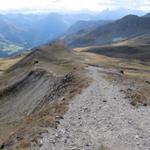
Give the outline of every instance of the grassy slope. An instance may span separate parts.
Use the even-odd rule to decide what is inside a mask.
[[[92,46],[73,49],[76,51],[77,55],[81,57],[83,61],[83,63],[90,65],[104,67],[109,72],[110,70],[114,70],[114,69],[118,71],[118,75],[112,74],[108,74],[108,78],[110,82],[119,81],[121,85],[122,84],[126,84],[130,85],[130,83],[134,90],[125,91],[125,93],[130,100],[132,105],[146,105],[150,104],[150,51],[150,36],[141,36],[143,37],[138,37],[128,40],[120,42],[114,43],[112,45],[98,46]],[[124,71],[124,74],[121,78],[120,70]],[[147,48],[142,49],[143,46]],[[135,50],[133,53],[133,49]]]
[[[100,46],[92,47],[94,46],[88,47],[81,49],[81,51],[84,51],[98,54],[106,56],[116,58],[129,59],[133,60],[131,59],[142,60],[148,62],[150,61],[150,56],[149,45],[133,46],[135,45],[116,45],[118,46],[111,45],[108,45],[104,46]],[[79,51],[79,49],[76,50]]]

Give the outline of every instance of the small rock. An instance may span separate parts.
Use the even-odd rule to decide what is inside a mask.
[[[78,148],[77,147],[73,147],[73,148],[70,149],[72,150],[78,150]]]
[[[3,143],[0,147],[0,149],[4,149],[5,145]]]
[[[67,143],[67,139],[65,139],[64,141],[65,145]]]
[[[144,103],[143,106],[147,106],[147,103]]]
[[[60,124],[60,121],[56,120],[56,122],[55,120],[56,124]]]
[[[85,112],[90,110],[87,108],[83,108],[84,113]]]
[[[55,135],[56,138],[59,138],[59,136],[57,132]]]
[[[130,88],[128,88],[127,91],[134,91]]]
[[[61,97],[60,100],[61,101],[65,101],[66,100],[65,97]]]
[[[60,116],[60,119],[64,119],[64,117],[62,116]]]
[[[124,90],[120,90],[120,92],[124,92]]]
[[[138,143],[137,141],[137,145],[140,145],[139,141]]]
[[[67,136],[65,137],[68,139],[71,137]]]
[[[108,102],[106,101],[108,100],[103,100],[104,103]]]
[[[150,84],[150,81],[144,81],[148,84]]]
[[[124,74],[124,71],[122,70],[118,71],[122,74]]]
[[[66,130],[65,129],[61,129],[60,132],[63,134],[65,134]]]
[[[63,116],[57,116],[54,118],[59,119],[64,119]]]
[[[34,64],[38,64],[40,62],[38,60],[34,60]]]
[[[39,147],[42,147],[43,144],[42,145],[40,142]]]
[[[128,124],[132,124],[132,121],[128,121]]]
[[[140,137],[137,135],[136,134],[135,139],[138,139]]]
[[[101,109],[101,106],[99,106],[99,109]]]

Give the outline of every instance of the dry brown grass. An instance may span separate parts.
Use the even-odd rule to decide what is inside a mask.
[[[21,57],[12,58],[4,59],[0,59],[0,70],[3,71],[7,70],[9,68],[15,64],[23,58],[25,56],[21,56]]]
[[[126,75],[130,78],[144,80],[150,80],[150,73],[148,73],[141,71],[131,71],[127,70],[126,73]]]
[[[136,90],[129,89],[125,91],[126,94],[128,99],[130,100],[130,104],[137,107],[140,106],[145,106],[150,105],[150,93],[149,95],[150,89],[146,88],[148,89],[144,88],[144,89]]]
[[[20,124],[15,131],[11,134],[7,140],[3,143],[4,147],[8,148],[9,146],[10,150],[13,146],[16,149],[30,149],[30,146],[31,142],[37,144],[37,140],[40,136],[43,133],[47,132],[47,129],[48,127],[57,128],[58,123],[59,125],[59,120],[63,118],[63,116],[68,109],[68,103],[65,101],[53,101],[55,102],[45,104],[40,111],[35,113],[20,121]]]
[[[93,54],[95,53],[81,52],[77,52],[78,55],[81,55],[79,56],[83,58],[83,62],[85,63],[92,64],[99,64],[103,63],[106,64],[117,63],[118,61],[118,60],[113,58],[101,55]]]
[[[125,74],[126,78],[128,78],[140,80],[150,80],[150,66],[138,60],[132,60],[116,58],[112,58],[107,56],[100,55],[92,53],[90,53],[82,51],[80,53],[78,50],[77,55],[79,55],[80,56],[81,62],[86,64],[109,69],[115,69],[117,71],[118,69],[118,74],[120,70],[123,70]]]
[[[13,147],[20,148],[24,148],[29,149],[31,142],[34,143],[38,144],[38,139],[41,135],[42,134],[46,132],[48,127],[57,128],[57,126],[59,123],[59,119],[62,118],[63,118],[64,113],[68,110],[67,103],[65,102],[51,102],[53,103],[44,105],[42,109],[38,112],[26,118],[22,121],[22,124],[17,131],[15,131],[14,135],[11,135],[12,139],[10,139],[10,143],[15,138],[18,140],[17,143],[12,143],[15,146]],[[12,146],[11,144],[10,146]]]

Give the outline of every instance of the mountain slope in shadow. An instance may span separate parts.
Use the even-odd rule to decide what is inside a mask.
[[[118,41],[137,36],[144,34],[149,34],[150,32],[150,17],[140,17],[133,15],[128,15],[119,20],[113,22],[102,26],[97,27],[91,31],[90,32],[88,31],[79,36],[72,37],[71,35],[68,39],[68,37],[66,37],[67,40],[64,39],[65,43],[72,47],[90,46],[91,45],[106,44],[111,43],[115,41]]]
[[[82,50],[83,48],[83,51],[94,53],[111,57],[116,58],[131,59],[135,59],[147,62],[150,62],[150,49],[149,51],[150,45],[150,35],[145,35],[141,36],[137,36],[137,37],[122,41],[111,43],[113,44],[108,44],[104,45],[84,47],[80,49]]]

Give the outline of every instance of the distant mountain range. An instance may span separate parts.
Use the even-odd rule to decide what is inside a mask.
[[[83,45],[84,35],[89,34],[93,32],[97,32],[96,29],[101,27],[109,23],[111,23],[115,20],[120,18],[126,14],[131,13],[141,15],[144,13],[141,11],[135,11],[137,10],[132,11],[124,9],[119,9],[117,10],[107,10],[100,12],[82,12],[66,14],[65,13],[59,14],[61,13],[48,13],[50,14],[42,13],[31,14],[11,13],[7,12],[7,13],[0,14],[0,57],[13,55],[23,51],[30,48],[36,47],[43,44],[48,43],[59,38],[57,37],[63,37],[63,39],[67,40],[67,44],[70,45]],[[96,39],[98,37],[94,35],[93,35]],[[147,18],[148,14],[144,16]]]
[[[102,20],[90,21],[86,21],[80,20],[82,21],[78,21],[69,28],[65,34],[68,35],[66,34],[71,34],[79,32],[77,33],[79,34],[88,30],[92,30],[92,29],[97,27],[100,26],[107,24],[113,21],[106,20]]]
[[[8,14],[4,15],[1,15],[0,18],[0,35],[4,38],[12,42],[22,44],[26,47],[32,47],[37,46],[44,43],[49,41],[52,39],[56,38],[56,37],[67,29],[69,25],[67,25],[61,16],[57,14],[39,15],[29,14],[31,15],[15,14]]]
[[[150,17],[150,13],[147,13],[147,14],[142,17]]]
[[[54,39],[61,34],[67,30],[70,25],[70,21],[69,23],[64,20],[61,15],[57,14],[8,14],[3,14],[5,15],[0,15],[0,36],[1,40],[0,45],[0,56],[9,56],[11,50],[14,55],[13,51],[17,52],[15,51],[25,50],[29,48],[37,47],[38,46],[46,43]],[[6,45],[4,49],[4,46],[6,42],[4,41],[7,41],[7,43],[13,43],[14,46],[10,50],[10,45],[9,48],[9,52],[6,47]],[[23,48],[18,50],[18,46]]]
[[[40,45],[50,42],[50,41],[55,39],[62,34],[64,34],[70,26],[79,20],[95,20],[98,18],[96,13],[95,15],[89,13],[89,14],[85,13],[71,14],[60,14],[56,13],[44,14],[29,14],[8,13],[4,14],[0,14],[0,36],[1,40],[0,45],[0,55],[1,57],[10,55],[10,51],[12,51],[12,54],[17,54],[13,52],[18,50],[19,53],[20,49],[19,50],[17,46],[22,47],[22,50],[39,46]],[[4,49],[5,42],[6,44],[5,40],[8,43],[13,43],[14,46],[13,46],[11,50],[9,45],[9,50],[7,50],[6,45]],[[13,48],[17,47],[17,49]]]
[[[86,30],[81,33],[83,34],[77,32],[73,34],[68,35],[62,39],[68,45],[72,47],[78,47],[94,45],[106,44],[121,40],[122,40],[136,36],[138,36],[144,34],[150,34],[150,17],[147,15],[143,17],[139,17],[135,15],[128,15],[116,21],[111,22],[104,25],[100,25],[89,30]]]

